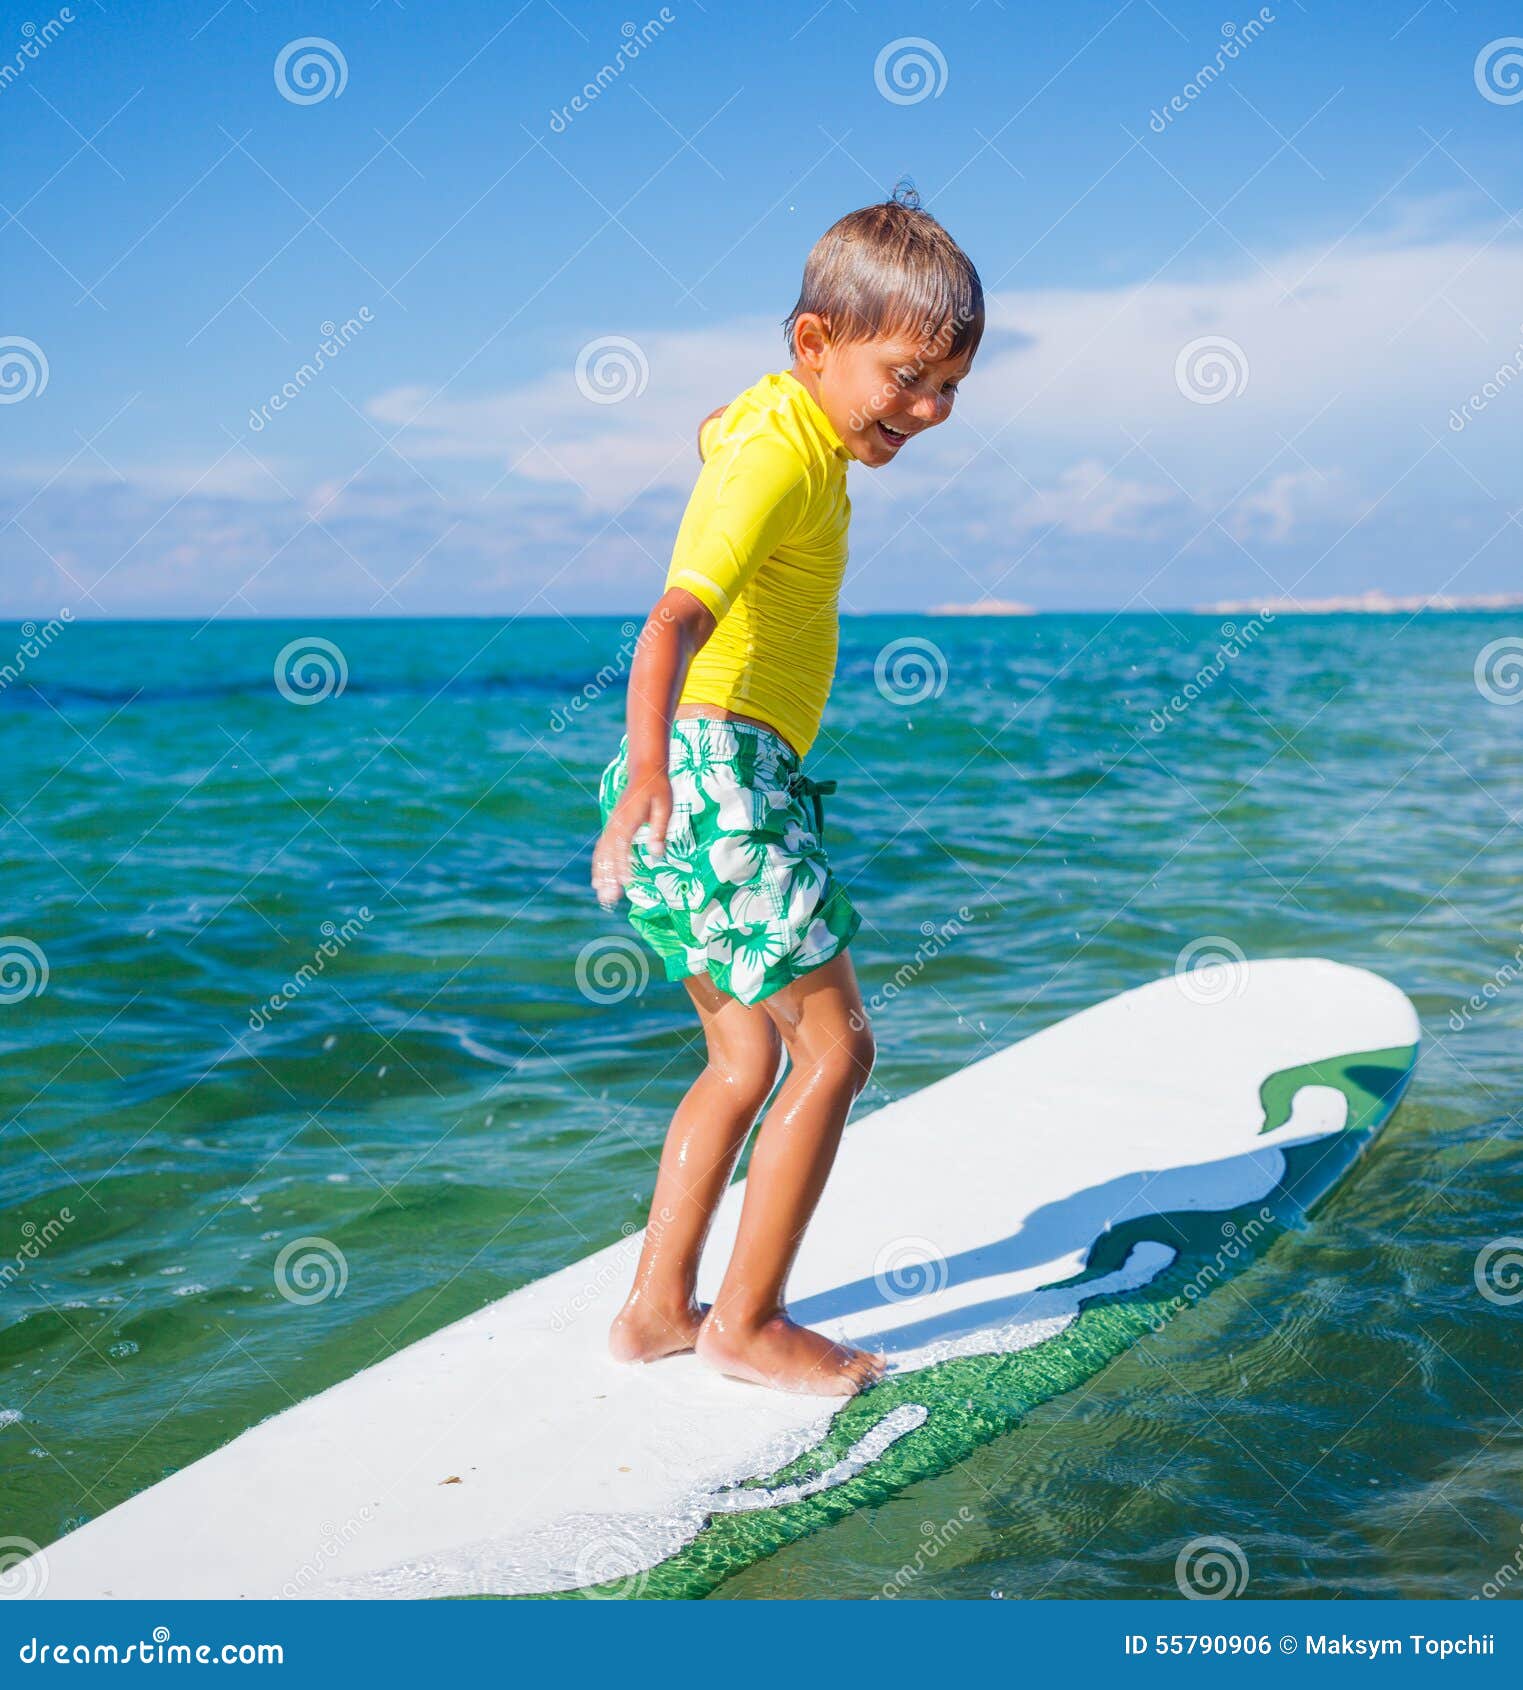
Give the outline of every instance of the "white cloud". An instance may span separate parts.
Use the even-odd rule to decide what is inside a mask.
[[[1516,445],[1523,390],[1504,393],[1456,434],[1447,418],[1519,342],[1523,242],[1503,229],[1457,234],[1448,219],[1414,213],[1392,234],[1264,253],[1235,272],[1100,288],[1001,288],[991,298],[991,334],[951,424],[916,443],[886,472],[852,471],[854,608],[904,607],[986,589],[1048,603],[1117,602],[1154,577],[1157,602],[1185,603],[1309,576],[1298,591],[1501,587],[1509,553],[1488,538],[1520,500]],[[111,449],[116,482],[93,460],[8,468],[0,502],[26,512],[0,539],[0,609],[23,612],[59,597],[62,567],[100,590],[112,612],[218,606],[245,585],[252,607],[276,612],[311,602],[355,610],[631,609],[652,598],[697,462],[693,435],[701,416],[786,358],[775,320],[749,318],[673,331],[609,321],[588,327],[587,342],[614,333],[634,343],[644,382],[617,404],[595,404],[576,383],[579,343],[567,342],[546,374],[494,392],[414,384],[383,389],[364,408],[396,454],[351,417],[311,456],[263,436],[241,452],[208,445],[205,461],[132,461]],[[1241,347],[1247,384],[1221,403],[1191,403],[1175,382],[1180,348],[1208,334]]]
[[[1061,472],[1050,486],[1035,490],[1012,514],[1011,527],[1018,531],[1054,526],[1073,534],[1135,537],[1157,530],[1153,517],[1182,505],[1182,495],[1171,486],[1126,478],[1107,468],[1098,459],[1088,458]]]
[[[1523,244],[1515,239],[1414,238],[1409,224],[1396,243],[1371,238],[1280,251],[1233,274],[1186,281],[1165,278],[1112,288],[1003,290],[990,297],[991,340],[958,404],[966,429],[941,431],[894,467],[906,475],[942,477],[973,457],[990,487],[1014,492],[1015,477],[1001,475],[1001,453],[1018,474],[1073,475],[1092,457],[1111,462],[1138,440],[1192,496],[1203,500],[1267,471],[1289,438],[1306,429],[1339,439],[1347,460],[1369,466],[1385,458],[1394,429],[1442,426],[1451,406],[1495,367],[1495,348],[1515,345],[1523,290]],[[403,430],[397,444],[410,457],[493,462],[528,480],[573,485],[594,507],[615,507],[651,485],[686,489],[694,472],[693,433],[705,412],[785,357],[773,322],[749,319],[686,331],[626,331],[649,365],[645,390],[616,404],[593,404],[579,391],[573,374],[577,349],[567,346],[557,369],[506,392],[468,397],[410,387],[383,392],[367,408],[378,423]],[[1176,386],[1175,363],[1182,346],[1205,335],[1225,337],[1242,348],[1249,376],[1242,394],[1214,405],[1192,404]]]
[[[643,389],[612,403],[597,403],[579,387],[576,374],[581,348],[567,347],[560,362],[544,375],[506,392],[468,397],[411,386],[387,390],[368,403],[367,414],[389,430],[401,429],[396,445],[408,458],[490,463],[524,481],[572,487],[593,510],[617,510],[652,488],[689,489],[697,469],[696,432],[700,420],[766,371],[786,365],[785,346],[776,322],[746,318],[721,327],[679,331],[622,332],[620,338],[633,344],[629,358],[644,371]]]
[[[1264,539],[1277,542],[1287,541],[1307,521],[1326,514],[1348,514],[1342,495],[1344,478],[1339,471],[1305,470],[1278,473],[1260,488],[1234,503],[1224,522],[1231,533],[1240,540]]]
[[[1514,346],[1523,281],[1523,243],[1494,231],[1457,235],[1445,206],[1408,205],[1388,234],[1274,251],[1230,274],[1080,289],[1001,289],[990,297],[990,336],[951,425],[915,445],[886,475],[853,474],[858,534],[878,552],[909,513],[935,505],[943,529],[1107,540],[1187,538],[1216,517],[1239,544],[1278,547],[1350,527],[1427,460],[1425,474],[1462,480],[1466,471],[1431,447],[1452,406],[1495,366],[1496,348]],[[559,368],[509,391],[465,398],[400,388],[380,395],[368,408],[410,458],[490,463],[512,483],[562,489],[588,511],[615,514],[654,488],[681,498],[695,475],[694,427],[711,407],[784,359],[774,322],[750,319],[688,331],[628,332],[649,372],[643,391],[611,406],[591,403],[573,379],[577,348],[567,347]],[[1242,391],[1216,404],[1191,403],[1175,379],[1181,348],[1208,335],[1241,347]],[[1516,479],[1502,429],[1465,438],[1469,469],[1498,494]]]

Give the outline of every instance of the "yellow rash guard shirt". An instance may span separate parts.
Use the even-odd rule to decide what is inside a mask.
[[[691,665],[681,697],[682,704],[709,704],[751,716],[774,726],[802,757],[817,735],[835,669],[838,643],[838,597],[846,563],[850,505],[844,478],[850,456],[818,402],[790,372],[765,375],[702,430],[703,467],[681,522],[665,586],[693,593],[716,618],[716,628]]]

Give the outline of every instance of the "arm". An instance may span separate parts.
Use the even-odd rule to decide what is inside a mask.
[[[648,853],[658,858],[664,851],[672,803],[668,764],[671,724],[691,663],[754,573],[794,527],[808,500],[808,468],[788,443],[760,435],[744,443],[726,444],[707,462],[680,525],[664,592],[640,633],[631,670],[627,698],[628,780],[594,852],[592,881],[600,903],[612,908],[634,875],[630,844],[639,828],[649,823]]]
[[[640,826],[650,823],[649,852],[659,858],[663,853],[672,804],[667,762],[672,719],[690,664],[716,627],[715,617],[692,593],[677,587],[662,594],[637,639],[627,696],[628,781],[595,850],[591,882],[604,908],[615,905],[632,876],[631,843]]]

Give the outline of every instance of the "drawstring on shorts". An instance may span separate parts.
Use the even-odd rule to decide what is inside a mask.
[[[823,797],[836,794],[838,782],[833,779],[817,781],[800,771],[796,771],[789,779],[789,790],[796,796],[809,799],[812,803],[816,834],[823,840],[824,822]]]

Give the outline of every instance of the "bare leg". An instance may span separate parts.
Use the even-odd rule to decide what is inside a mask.
[[[705,1032],[708,1063],[679,1106],[668,1130],[642,1251],[630,1296],[610,1330],[610,1350],[616,1359],[629,1362],[647,1361],[692,1348],[705,1310],[695,1302],[695,1281],[704,1242],[743,1145],[778,1077],[783,1045],[774,1023],[761,1006],[749,1007],[722,992],[704,975],[686,982]]]
[[[695,1347],[702,1360],[727,1374],[780,1389],[826,1395],[851,1395],[882,1376],[883,1360],[789,1321],[782,1302],[786,1280],[831,1168],[850,1108],[869,1076],[875,1052],[849,956],[844,953],[763,1002],[787,1046],[791,1071],[761,1128],[749,1168],[741,1220],[731,1261],[713,1306],[703,1321]]]

